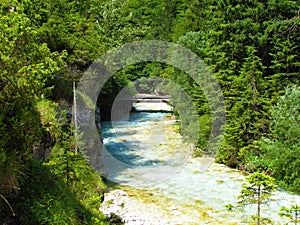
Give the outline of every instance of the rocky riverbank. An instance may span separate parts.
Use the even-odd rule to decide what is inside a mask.
[[[175,216],[168,215],[167,210],[162,208],[158,205],[154,203],[146,203],[139,200],[132,196],[129,196],[129,194],[123,190],[117,189],[118,190],[113,190],[105,194],[104,200],[99,209],[103,213],[110,218],[117,216],[122,220],[124,224],[129,225],[158,225],[163,224],[170,225],[183,224],[178,220],[181,218],[175,218]],[[172,210],[176,211],[176,207]]]
[[[238,171],[229,168],[223,165],[213,163],[210,167],[203,171],[199,171],[199,159],[192,159],[184,169],[175,176],[148,189],[140,189],[119,185],[112,186],[109,191],[105,194],[104,200],[99,209],[103,213],[109,217],[116,216],[126,225],[203,225],[207,224],[214,225],[230,225],[251,224],[251,215],[255,215],[255,206],[249,207],[243,212],[228,212],[225,207],[226,204],[235,203],[241,187],[245,180],[245,176]],[[268,206],[264,206],[262,214],[266,218],[271,218],[276,225],[287,224],[288,222],[287,218],[280,218],[278,214],[281,206],[288,206],[291,204],[299,204],[300,200],[300,196],[277,190],[272,197],[273,201]]]
[[[167,202],[168,200],[153,194],[151,191],[143,190],[137,190],[136,194],[131,193],[134,189],[128,192],[119,189],[115,189],[105,193],[104,200],[99,209],[100,211],[117,224],[132,225],[206,225],[204,224],[217,225],[223,224],[234,225],[238,225],[239,223],[232,222],[224,223],[222,221],[213,219],[214,212],[215,213],[213,209],[204,209],[199,211],[200,214],[196,216],[193,212],[189,213],[179,205],[178,206],[172,205]]]

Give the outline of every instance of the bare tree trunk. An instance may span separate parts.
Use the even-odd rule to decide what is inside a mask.
[[[257,225],[260,225],[260,214],[261,200],[261,186],[258,186],[258,198],[257,202],[258,206],[257,209]]]
[[[77,127],[77,108],[76,93],[76,88],[75,81],[73,81],[73,109],[74,125],[74,134],[76,137]],[[75,143],[75,153],[76,155],[78,150],[77,147],[77,143]]]

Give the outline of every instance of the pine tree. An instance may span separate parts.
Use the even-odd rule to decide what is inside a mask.
[[[226,206],[228,210],[232,210],[236,207],[239,209],[243,209],[247,206],[251,205],[255,205],[257,208],[256,212],[256,216],[251,217],[256,223],[258,225],[265,224],[266,221],[269,225],[270,220],[261,216],[262,206],[269,203],[273,191],[275,191],[276,187],[275,183],[275,179],[264,173],[259,172],[255,172],[251,174],[246,178],[247,182],[248,183],[243,185],[239,196],[238,197],[239,201],[237,203],[237,207],[230,204]]]
[[[271,112],[272,126],[271,124],[270,134],[268,138],[265,137],[258,141],[258,146],[260,157],[259,161],[249,158],[249,165],[258,163],[257,167],[264,167],[272,173],[275,178],[278,179],[280,185],[291,190],[297,191],[300,183],[300,175],[299,170],[300,166],[299,139],[300,131],[299,126],[300,120],[299,115],[300,95],[300,91],[298,87],[294,87],[292,88],[286,89],[286,93],[278,99],[278,102],[272,107]]]
[[[286,217],[290,219],[290,222],[292,222],[296,225],[299,224],[300,220],[300,206],[296,205],[291,205],[290,208],[285,207],[281,207],[279,215],[282,217]]]

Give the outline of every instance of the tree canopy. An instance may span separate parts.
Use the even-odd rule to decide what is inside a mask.
[[[46,148],[65,149],[50,158],[38,159],[44,169],[60,179],[64,185],[71,186],[61,174],[67,167],[61,166],[61,171],[55,171],[45,162],[74,159],[73,171],[77,171],[78,167],[83,161],[72,153],[72,135],[69,113],[72,102],[72,82],[78,82],[89,65],[100,56],[112,48],[117,48],[126,43],[141,40],[159,40],[175,42],[191,50],[204,60],[219,81],[226,103],[226,123],[225,138],[221,148],[217,150],[216,161],[232,167],[245,169],[252,172],[262,170],[274,176],[282,186],[298,191],[300,178],[299,149],[299,120],[300,34],[299,1],[295,0],[242,1],[212,0],[103,0],[72,1],[62,0],[51,1],[29,0],[2,0],[0,4],[0,126],[0,195],[0,215],[7,215],[7,203],[18,194],[19,187],[31,187],[27,177],[41,168],[32,163],[36,152],[46,153]],[[197,148],[201,154],[206,151],[212,120],[207,99],[202,89],[186,74],[177,68],[154,62],[145,62],[135,65],[131,65],[116,73],[106,84],[100,94],[98,104],[101,109],[102,119],[109,119],[110,109],[115,97],[123,87],[138,79],[137,85],[140,91],[148,90],[147,79],[153,77],[160,77],[174,81],[183,88],[193,101],[199,117],[200,130]]]

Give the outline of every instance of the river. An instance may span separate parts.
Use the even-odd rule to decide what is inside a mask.
[[[151,112],[136,112],[130,114],[129,120],[102,123],[102,131],[105,147],[108,153],[104,159],[109,174],[108,179],[120,185],[113,185],[111,189],[112,193],[116,189],[124,189],[131,197],[124,195],[128,200],[124,200],[128,206],[124,208],[124,201],[117,211],[113,203],[105,204],[101,211],[110,211],[120,215],[126,222],[125,224],[135,225],[193,224],[252,224],[250,216],[255,214],[255,206],[246,207],[244,212],[228,212],[224,206],[228,204],[235,204],[243,183],[245,183],[245,176],[242,172],[232,169],[220,164],[214,163],[214,159],[210,157],[202,157],[196,158],[192,157],[192,148],[182,140],[178,130],[178,122],[171,113]],[[276,190],[268,206],[262,206],[262,216],[273,220],[275,224],[288,224],[288,218],[281,218],[278,214],[281,206],[290,206],[290,204],[300,204],[300,196],[280,190]],[[146,104],[137,106],[142,109]],[[165,104],[159,107],[167,107]]]

